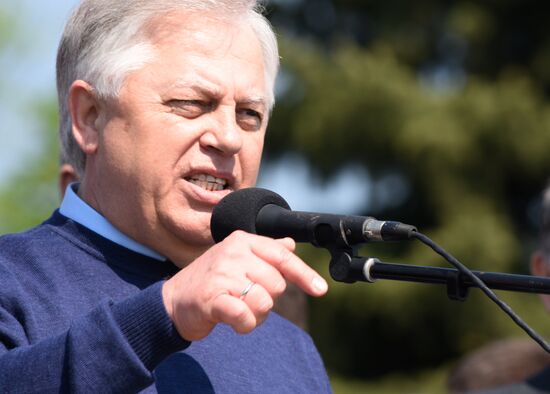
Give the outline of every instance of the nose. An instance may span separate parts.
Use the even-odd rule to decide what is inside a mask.
[[[237,153],[241,150],[243,142],[242,137],[242,131],[237,123],[235,110],[230,108],[219,109],[216,114],[212,114],[214,119],[209,126],[201,136],[200,143],[203,148],[214,150],[228,156],[231,156]]]

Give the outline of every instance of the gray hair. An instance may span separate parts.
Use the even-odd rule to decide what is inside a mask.
[[[84,174],[85,156],[72,135],[72,124],[68,103],[68,95],[70,87],[75,80],[81,79],[92,85],[97,96],[102,99],[116,98],[128,74],[143,67],[152,56],[154,48],[148,40],[145,27],[154,18],[177,10],[194,11],[211,11],[222,18],[244,19],[254,31],[261,45],[264,61],[265,77],[267,85],[268,103],[271,110],[274,103],[273,89],[279,65],[279,57],[276,37],[256,0],[83,0],[70,17],[66,25],[58,48],[56,69],[60,124],[61,155],[62,159],[73,166],[80,177]]]

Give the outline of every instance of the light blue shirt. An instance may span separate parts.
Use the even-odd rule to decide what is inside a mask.
[[[167,259],[153,250],[139,243],[125,235],[117,229],[104,217],[91,207],[76,194],[75,190],[80,183],[72,183],[67,187],[64,198],[59,210],[61,214],[113,242],[133,251],[153,258],[164,262]]]

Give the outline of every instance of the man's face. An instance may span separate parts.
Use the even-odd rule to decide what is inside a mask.
[[[95,174],[92,189],[92,205],[117,227],[129,236],[169,257],[181,265],[200,254],[212,243],[209,225],[212,209],[230,191],[255,185],[258,173],[268,116],[266,85],[261,47],[253,31],[247,25],[236,26],[209,18],[177,14],[160,22],[152,41],[158,51],[152,62],[128,76],[117,100],[103,107],[105,115],[97,117],[101,126],[97,155],[92,164]]]

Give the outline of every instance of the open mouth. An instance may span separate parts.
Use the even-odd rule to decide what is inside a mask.
[[[218,178],[208,174],[196,174],[185,178],[185,180],[198,186],[206,190],[211,191],[220,191],[225,189],[228,187],[228,183],[226,179]]]

